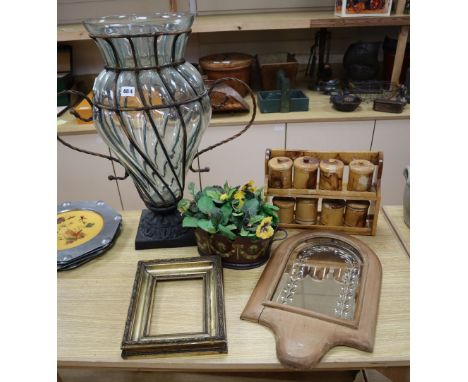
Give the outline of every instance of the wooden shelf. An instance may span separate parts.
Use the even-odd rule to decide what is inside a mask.
[[[344,112],[336,111],[330,103],[328,96],[309,90],[303,90],[309,98],[309,111],[305,112],[275,113],[261,113],[258,109],[255,124],[273,124],[290,123],[313,122],[334,122],[357,121],[382,120],[410,119],[410,105],[407,105],[401,114],[378,112],[372,110],[372,103],[362,103],[355,112]],[[74,135],[94,133],[96,132],[94,124],[79,124],[77,120],[67,111],[62,116],[57,119],[57,131],[59,135]],[[213,114],[210,124],[210,127],[245,125],[249,121],[251,113],[244,113],[242,114]],[[246,100],[251,107],[251,101],[248,96]]]
[[[192,33],[230,32],[239,31],[272,30],[324,28],[359,27],[384,26],[410,26],[410,15],[393,15],[386,17],[351,17],[347,18],[337,17],[333,15],[333,11],[322,11],[320,12],[290,12],[255,14],[240,14],[197,16],[192,27]],[[57,42],[85,40],[89,39],[88,33],[80,22],[79,24],[58,25],[57,30]]]

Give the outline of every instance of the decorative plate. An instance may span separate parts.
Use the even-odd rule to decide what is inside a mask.
[[[121,215],[102,201],[78,201],[76,202],[65,202],[57,206],[57,263],[61,264],[71,262],[90,253],[106,247],[114,240],[120,226],[121,220]]]

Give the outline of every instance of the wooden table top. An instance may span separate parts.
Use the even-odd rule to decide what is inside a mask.
[[[383,210],[391,225],[395,231],[402,244],[407,252],[408,256],[410,255],[410,228],[404,223],[403,206],[397,206],[384,206]]]
[[[146,369],[170,371],[267,371],[284,369],[277,359],[273,333],[269,329],[258,324],[240,320],[240,314],[249,298],[264,267],[244,271],[224,269],[224,286],[227,327],[228,354],[155,356],[150,358],[140,358],[122,359],[120,348],[137,262],[141,260],[199,256],[195,247],[134,251],[134,240],[141,211],[122,212],[123,229],[113,248],[102,256],[74,270],[58,273],[57,280],[57,355],[59,367],[105,367],[127,369]],[[317,369],[353,369],[370,367],[409,366],[409,259],[394,232],[386,219],[380,218],[378,224],[377,235],[358,237],[372,248],[380,259],[383,269],[383,278],[374,352],[369,353],[346,347],[335,347],[326,354],[318,365]],[[188,311],[192,301],[185,301]],[[290,235],[299,232],[290,230]]]

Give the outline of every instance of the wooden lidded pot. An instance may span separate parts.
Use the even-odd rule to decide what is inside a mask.
[[[294,222],[294,210],[295,202],[294,198],[280,197],[274,197],[272,203],[279,208],[278,214],[280,223],[290,224]]]
[[[332,158],[330,159],[321,160],[320,165],[320,174],[319,189],[326,190],[342,190],[342,181],[344,169],[344,164],[341,160]]]
[[[322,199],[322,207],[320,220],[320,224],[328,226],[343,226],[343,217],[346,204],[344,200],[338,199]]]
[[[311,225],[316,224],[318,199],[312,198],[297,198],[296,203],[295,221],[299,224],[309,224]]]
[[[268,163],[269,175],[268,173],[269,183],[269,187],[274,188],[283,188],[287,189],[292,187],[292,170],[293,162],[290,158],[286,157],[275,157],[270,159]]]
[[[370,202],[365,200],[358,200],[354,201],[349,199],[346,204],[346,208],[344,220],[344,225],[352,227],[365,227],[366,225],[367,216]]]
[[[370,161],[362,159],[355,159],[349,163],[349,178],[347,188],[348,191],[369,191],[371,187],[374,170],[375,166]]]
[[[304,156],[303,157],[299,157],[294,160],[294,179],[293,183],[295,189],[315,189],[317,184],[317,174],[319,165],[319,161],[316,157]]]
[[[251,65],[254,59],[254,57],[250,55],[242,53],[222,53],[210,55],[200,58],[199,63],[204,72],[207,76],[209,80],[216,80],[225,77],[235,77],[250,85],[250,79]],[[245,96],[248,94],[248,90],[241,84],[235,81],[226,81],[225,83],[237,91],[241,96]]]

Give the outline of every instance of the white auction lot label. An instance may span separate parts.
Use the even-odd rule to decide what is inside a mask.
[[[121,90],[120,95],[124,97],[130,96],[134,96],[135,94],[135,88],[130,86],[123,86],[125,87],[121,87]]]

